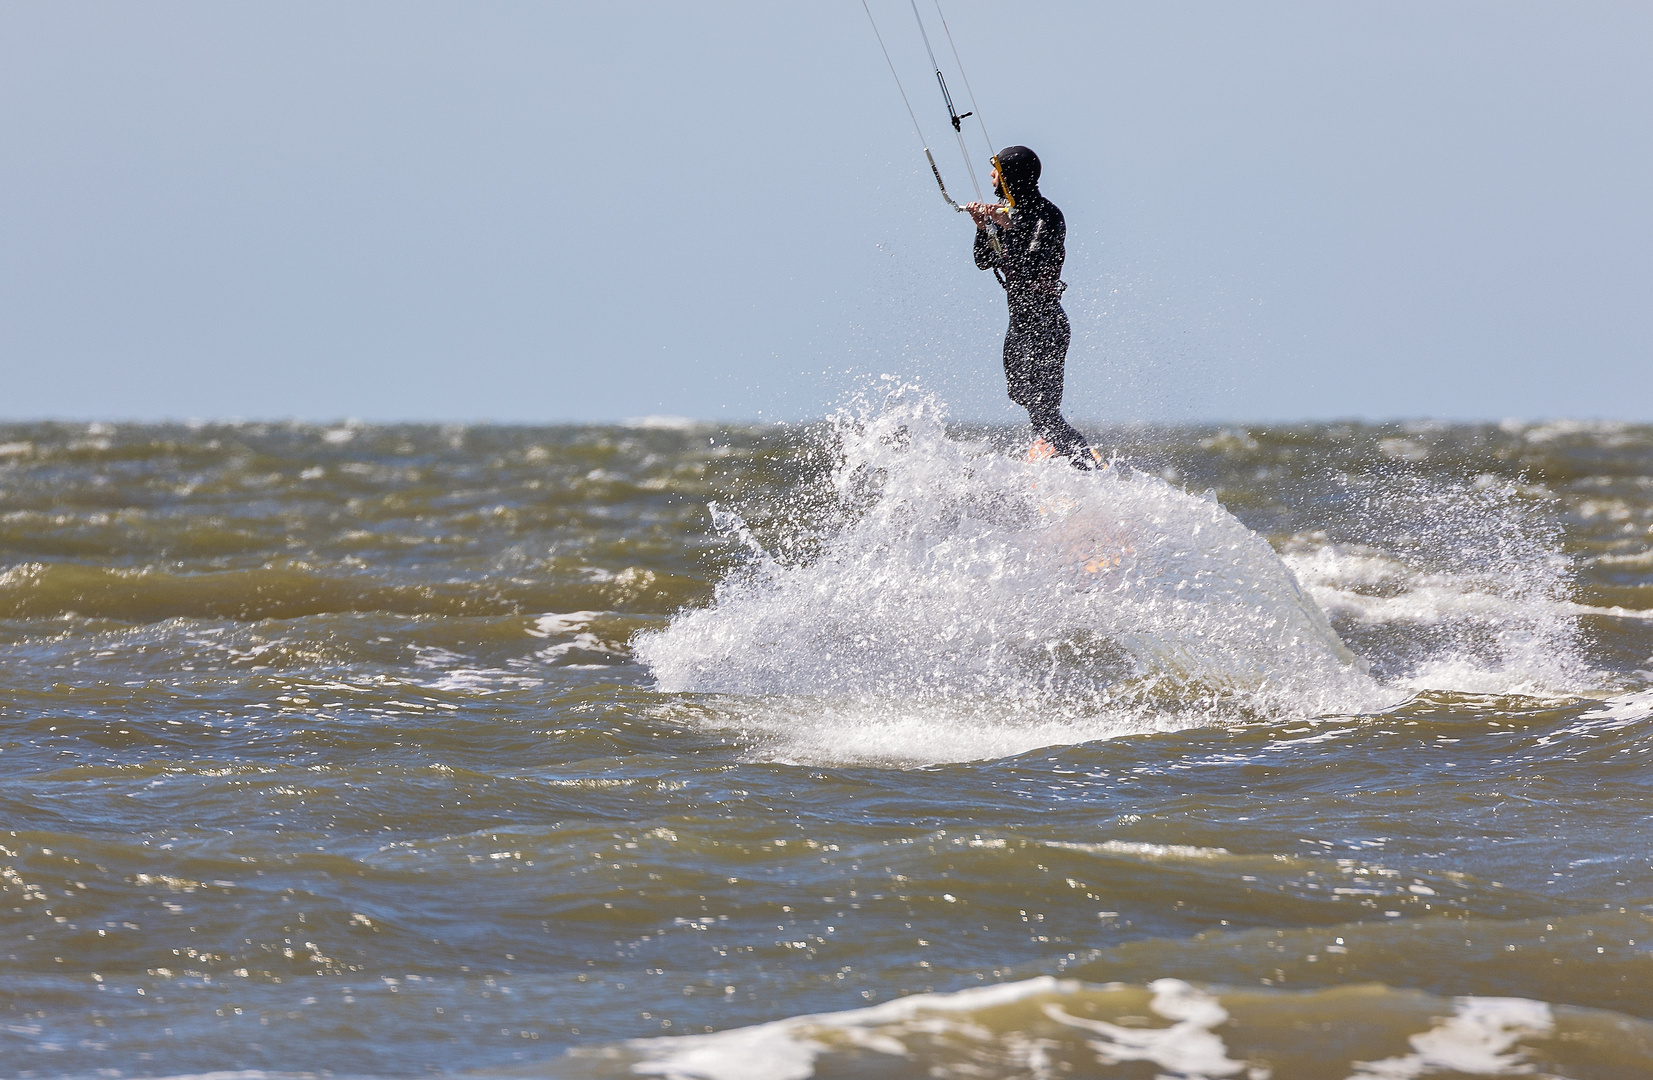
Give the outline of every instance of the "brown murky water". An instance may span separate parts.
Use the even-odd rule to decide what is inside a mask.
[[[0,429],[0,1076],[175,1076],[227,1069],[349,1077],[481,1072],[579,1077],[1639,1077],[1653,1074],[1653,791],[1653,429],[1618,424],[1129,430],[1108,441],[1136,468],[1088,475],[1017,460],[1009,433],[941,429],[928,403],[899,396],[858,416],[800,429],[14,425]]]

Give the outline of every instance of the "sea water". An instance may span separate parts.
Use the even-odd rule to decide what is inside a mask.
[[[568,1077],[1208,1077],[1641,1076],[1653,1073],[1653,867],[1647,840],[1653,689],[1653,428],[1609,424],[1359,425],[1101,430],[1108,469],[1025,460],[1025,433],[950,424],[936,399],[900,387],[815,425],[729,428],[656,417],[617,427],[13,424],[0,431],[0,808],[0,1076],[487,1074]]]

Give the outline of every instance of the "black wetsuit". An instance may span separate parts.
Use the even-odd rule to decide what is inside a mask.
[[[1002,254],[994,251],[987,229],[977,230],[973,252],[978,268],[995,270],[1008,295],[1009,325],[1002,351],[1010,400],[1027,409],[1035,436],[1045,439],[1058,453],[1089,459],[1087,441],[1061,414],[1066,356],[1071,336],[1070,324],[1059,300],[1065,285],[1059,280],[1065,256],[1065,222],[1061,211],[1037,190],[1038,160],[1029,149],[1015,146],[1000,152],[1001,178],[1016,199],[1008,228],[998,232]]]

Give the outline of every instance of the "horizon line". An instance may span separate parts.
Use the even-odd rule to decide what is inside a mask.
[[[60,424],[65,425],[114,425],[197,428],[264,424],[321,427],[388,427],[397,426],[537,428],[556,427],[603,427],[664,430],[719,427],[769,427],[804,426],[826,421],[834,414],[766,419],[760,415],[734,418],[707,418],[664,413],[601,419],[584,418],[526,419],[405,417],[371,418],[344,415],[308,416],[132,417],[81,415],[0,417],[0,427]],[[1559,423],[1653,425],[1653,418],[1639,419],[1601,415],[1475,416],[1342,414],[1327,416],[1152,418],[1106,419],[1069,417],[1075,425],[1091,428],[1127,427],[1288,426],[1304,424],[1351,424],[1530,425]],[[948,424],[1014,428],[1026,422],[968,416],[945,418]]]

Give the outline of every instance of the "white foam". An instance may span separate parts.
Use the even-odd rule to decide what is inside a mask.
[[[1443,659],[1425,661],[1417,666],[1411,674],[1399,680],[1399,685],[1414,691],[1447,691],[1455,693],[1497,696],[1513,695],[1542,698],[1552,696],[1558,691],[1564,692],[1571,684],[1565,677],[1559,678],[1548,672],[1530,672],[1500,664],[1485,664],[1470,658],[1454,656]]]
[[[1230,850],[1223,848],[1211,848],[1186,845],[1165,845],[1142,842],[1110,840],[1098,843],[1047,841],[1042,845],[1047,847],[1092,853],[1129,855],[1147,858],[1194,859],[1210,859],[1231,855]]]
[[[1590,615],[1635,619],[1653,619],[1653,610],[1595,606],[1563,600],[1502,595],[1485,591],[1485,582],[1451,574],[1411,572],[1404,564],[1381,554],[1328,546],[1308,552],[1293,551],[1282,557],[1327,616],[1346,617],[1365,624],[1406,623],[1433,625],[1465,618],[1496,619],[1526,619],[1537,613],[1563,617]],[[1371,585],[1405,589],[1393,595],[1375,595],[1354,590]]]
[[[1168,1071],[1172,1077],[1189,1079],[1232,1076],[1247,1070],[1246,1062],[1229,1059],[1224,1041],[1213,1029],[1229,1020],[1229,1014],[1215,998],[1179,980],[1166,978],[1149,984],[1154,995],[1149,1008],[1174,1023],[1166,1028],[1126,1027],[1099,1020],[1071,1016],[1057,1004],[1046,1004],[1042,1011],[1052,1020],[1101,1036],[1088,1042],[1101,1064],[1111,1065],[1144,1060]]]
[[[1635,726],[1653,718],[1653,690],[1645,690],[1607,699],[1577,716],[1571,724],[1539,738],[1538,743],[1542,745],[1566,741],[1576,737],[1596,738],[1605,733]]]
[[[1653,690],[1646,690],[1607,699],[1580,715],[1580,720],[1609,721],[1601,727],[1623,726],[1653,717]]]
[[[1152,712],[1137,708],[1103,709],[1091,714],[1045,716],[1024,702],[928,696],[919,701],[880,697],[828,699],[801,697],[724,698],[709,723],[741,732],[754,741],[753,753],[761,758],[792,764],[829,762],[879,764],[935,763],[1005,758],[1042,748],[1158,731],[1173,731],[1212,723],[1208,714],[1197,708]]]
[[[577,611],[565,613],[546,613],[535,618],[533,626],[526,631],[531,637],[545,638],[557,634],[568,633],[583,629],[593,620],[601,616],[602,612],[590,611]]]
[[[674,415],[648,415],[622,420],[622,426],[635,429],[652,430],[687,431],[703,426],[704,422],[687,417]]]
[[[1356,1071],[1348,1080],[1409,1080],[1440,1072],[1456,1072],[1479,1076],[1530,1075],[1535,1070],[1516,1047],[1523,1038],[1548,1038],[1556,1028],[1550,1007],[1543,1002],[1514,998],[1464,997],[1456,1000],[1456,1013],[1428,1031],[1409,1037],[1412,1053],[1371,1062],[1356,1062]]]
[[[181,1074],[165,1078],[167,1080],[318,1080],[322,1074],[307,1072],[272,1072],[256,1069],[248,1070],[225,1070],[191,1074]]]
[[[1599,555],[1593,560],[1596,565],[1611,567],[1618,570],[1653,570],[1653,548],[1629,553],[1612,553]]]
[[[996,1036],[966,1016],[1040,997],[1071,997],[1084,988],[1080,982],[1044,976],[1022,981],[940,994],[917,994],[860,1010],[799,1016],[719,1033],[633,1040],[626,1046],[641,1058],[629,1066],[633,1074],[677,1080],[809,1080],[823,1054],[845,1050],[867,1050],[905,1059],[913,1056],[907,1040],[914,1036],[927,1040],[950,1035],[973,1041],[992,1041]],[[1161,1028],[1127,1027],[1072,1015],[1055,1002],[1044,1003],[1042,1013],[1053,1021],[1097,1037],[1086,1041],[1101,1064],[1148,1061],[1184,1080],[1232,1076],[1248,1070],[1245,1063],[1229,1058],[1222,1038],[1213,1031],[1230,1017],[1217,998],[1174,978],[1152,982],[1150,1010],[1173,1023]]]
[[[574,636],[572,640],[539,650],[534,653],[535,658],[548,663],[556,663],[570,657],[594,656],[619,658],[623,652],[589,633],[581,633]],[[584,665],[576,664],[571,666],[578,667],[607,666],[605,665]]]
[[[899,1036],[915,1030],[933,1034],[936,1026],[923,1020],[1011,1004],[1034,996],[1075,993],[1081,983],[1044,976],[1024,981],[963,990],[952,993],[913,995],[866,1008],[835,1013],[804,1015],[719,1033],[634,1040],[627,1045],[644,1056],[630,1068],[635,1074],[665,1077],[669,1080],[805,1080],[814,1075],[814,1062],[836,1043],[903,1057],[907,1052]]]
[[[1468,693],[1544,695],[1585,693],[1596,679],[1583,658],[1576,618],[1585,614],[1643,618],[1653,613],[1589,607],[1566,599],[1570,570],[1544,529],[1526,521],[1507,492],[1482,490],[1455,503],[1452,491],[1402,491],[1404,497],[1442,502],[1425,515],[1440,527],[1440,536],[1411,536],[1412,549],[1403,556],[1370,545],[1326,543],[1323,534],[1294,538],[1283,557],[1318,606],[1332,618],[1363,626],[1430,627],[1446,639],[1407,671],[1393,675],[1396,685],[1413,691],[1431,689]]]
[[[664,691],[740,695],[739,723],[768,733],[776,755],[830,761],[874,755],[915,760],[955,760],[1241,716],[1373,711],[1400,700],[1373,682],[1267,542],[1215,503],[1144,474],[1080,473],[1059,460],[1031,463],[1002,455],[985,444],[949,440],[934,400],[900,390],[882,405],[834,418],[836,516],[825,526],[795,523],[818,553],[807,562],[783,562],[755,543],[737,516],[719,511],[717,520],[756,552],[751,565],[721,583],[710,607],[680,613],[660,632],[640,634],[633,645]]]
[[[1064,1028],[1075,1033],[1103,1067],[1142,1062],[1165,1080],[1267,1079],[1269,1067],[1244,1059],[1271,1044],[1267,1031],[1299,1014],[1294,994],[1257,997],[1255,990],[1230,1003],[1250,1013],[1234,1027],[1222,997],[1176,978],[1162,978],[1149,983],[1148,1011],[1168,1024],[1150,1027],[1143,1016],[1116,1016],[1120,1023],[1080,1014],[1118,993],[1109,1011],[1139,1011],[1138,988],[1119,983],[1097,984],[1045,976],[945,993],[913,994],[867,1008],[796,1016],[716,1033],[642,1038],[617,1045],[573,1048],[569,1058],[595,1064],[602,1075],[631,1074],[677,1080],[809,1080],[820,1070],[835,1076],[885,1071],[857,1056],[870,1052],[901,1060],[908,1075],[988,1075],[980,1065],[990,1059],[997,1068],[990,1075],[1053,1076],[1051,1050],[1083,1070],[1082,1060],[1062,1050]],[[1359,1018],[1349,1022],[1398,1043],[1404,1031],[1408,1051],[1374,1061],[1350,1061],[1348,1080],[1413,1080],[1434,1075],[1509,1076],[1538,1074],[1522,1043],[1565,1038],[1548,1003],[1527,999],[1465,996],[1453,1000],[1451,1016],[1435,1016],[1427,1030],[1415,1030],[1411,1006],[1396,1015],[1383,1008],[1372,1013],[1369,1029]]]
[[[415,669],[438,672],[438,677],[430,681],[416,684],[434,690],[471,693],[486,695],[510,690],[535,687],[543,684],[543,680],[514,670],[471,666],[467,658],[449,650],[430,646],[414,646]],[[526,665],[522,661],[516,661],[520,668]]]
[[[1621,421],[1563,419],[1526,425],[1518,421],[1505,420],[1500,426],[1507,432],[1520,432],[1527,442],[1537,444],[1575,436],[1607,436],[1624,433],[1630,426]]]

